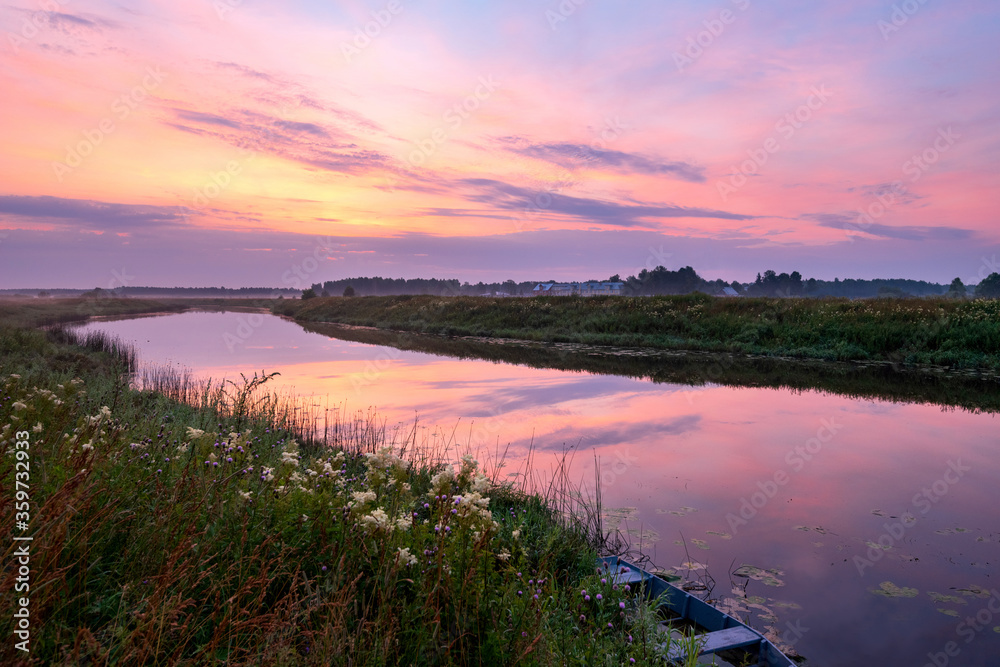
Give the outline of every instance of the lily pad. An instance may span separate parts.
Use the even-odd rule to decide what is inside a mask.
[[[686,561],[676,568],[681,569],[695,571],[703,569],[706,569],[706,565],[693,561]]]
[[[958,611],[953,609],[938,608],[937,611],[945,615],[953,617],[958,617]]]
[[[943,603],[963,604],[962,605],[968,604],[966,600],[960,597],[952,595],[946,595],[935,592],[930,592],[926,593],[936,602]]]
[[[892,547],[892,545],[884,545],[870,541],[867,541],[866,544],[869,548],[880,549],[886,551],[890,550]]]
[[[611,528],[617,528],[623,522],[638,516],[638,509],[635,507],[621,507],[607,510],[604,514],[605,523]]]
[[[783,586],[784,582],[778,578],[784,574],[782,571],[775,569],[764,569],[754,566],[743,564],[733,572],[733,576],[748,578],[758,581],[768,586],[777,587]]]
[[[707,530],[706,534],[718,536],[723,539],[732,539],[732,535],[726,532],[719,531]]]
[[[916,597],[919,592],[916,588],[900,587],[889,581],[881,582],[879,589],[871,589],[871,593],[889,598],[911,598]]]
[[[658,532],[650,528],[634,528],[627,531],[628,535],[643,543],[654,543],[660,541],[660,536]]]
[[[984,599],[990,597],[991,593],[987,590],[977,585],[973,584],[966,588],[955,589],[958,592],[970,597],[975,597]]]
[[[787,609],[797,610],[801,610],[802,608],[800,604],[793,602],[780,601],[776,601],[772,603],[772,607]]]
[[[692,538],[690,541],[693,545],[700,549],[709,550],[710,548],[709,544],[706,541],[695,538]]]

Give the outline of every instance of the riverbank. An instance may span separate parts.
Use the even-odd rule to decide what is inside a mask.
[[[881,362],[914,366],[926,365],[950,368],[1000,371],[1000,300],[892,299],[853,301],[838,299],[717,298],[696,294],[679,296],[635,297],[557,297],[515,298],[409,296],[344,298],[320,298],[274,304],[274,312],[305,322],[327,322],[413,332],[578,344],[760,355],[805,359]]]
[[[0,531],[33,539],[4,546],[3,563],[14,562],[15,550],[28,543],[27,574],[5,567],[0,579],[4,591],[21,591],[4,597],[0,633],[25,642],[23,653],[11,638],[0,647],[3,664],[64,662],[114,664],[417,664],[468,665],[652,663],[658,638],[651,605],[600,580],[594,569],[597,535],[585,512],[565,520],[569,489],[551,487],[545,496],[499,482],[497,470],[482,470],[472,458],[437,462],[375,428],[339,428],[334,443],[310,443],[293,406],[268,396],[264,377],[246,385],[182,386],[182,378],[160,375],[157,392],[129,388],[136,355],[128,347],[99,335],[81,339],[63,330],[38,331],[12,322],[35,314],[3,312],[0,322],[0,370],[1,478],[7,491],[0,500]],[[26,500],[14,496],[15,473],[20,479]],[[30,619],[16,627],[17,604]]]
[[[494,362],[640,379],[695,387],[714,384],[736,387],[759,387],[828,392],[848,397],[903,403],[928,403],[979,412],[1000,412],[1000,373],[983,369],[951,370],[936,366],[909,366],[884,362],[847,362],[742,354],[633,348],[472,337],[452,337],[319,322],[298,322],[303,329],[332,338],[462,359],[482,359]]]

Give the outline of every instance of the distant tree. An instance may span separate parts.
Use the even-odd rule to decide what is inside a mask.
[[[309,288],[304,290],[301,295],[301,299],[304,300],[316,298],[316,293],[313,288]]]
[[[613,274],[608,280],[608,282],[622,282],[622,280],[619,274]]]
[[[325,289],[323,289],[321,293],[321,296],[325,298],[330,296],[330,293]]]
[[[37,296],[40,298],[46,298],[50,296],[50,292],[43,290],[39,292]]]
[[[966,287],[960,278],[956,277],[951,283],[946,296],[953,298],[963,298],[967,296],[967,289]]]
[[[343,292],[343,297],[354,297],[355,295],[355,290],[352,286],[348,285],[349,286],[346,286]]]
[[[737,281],[733,281],[730,285],[734,291],[738,293],[742,293],[743,291],[743,286]]]
[[[977,285],[975,293],[976,297],[983,298],[1000,298],[1000,273],[994,272],[984,279]]]

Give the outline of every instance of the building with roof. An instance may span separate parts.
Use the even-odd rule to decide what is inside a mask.
[[[622,296],[624,283],[620,282],[592,282],[580,282],[558,283],[554,282],[537,284],[532,291],[533,296],[547,295],[554,296]]]

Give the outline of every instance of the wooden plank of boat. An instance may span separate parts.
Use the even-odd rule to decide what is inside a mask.
[[[696,626],[702,634],[695,635],[699,646],[699,655],[710,655],[730,650],[743,649],[756,654],[758,667],[795,667],[795,663],[776,648],[767,638],[735,618],[719,610],[700,599],[631,563],[617,557],[606,557],[598,559],[598,566],[604,568],[613,582],[618,584],[640,585],[648,598],[663,600],[659,607]],[[672,660],[683,660],[684,651],[668,641],[668,657]],[[662,629],[669,631],[668,623],[664,623]]]
[[[741,626],[737,626],[696,636],[699,656],[740,648],[758,647],[763,639],[761,635],[747,627]],[[686,657],[686,653],[682,647],[672,643],[667,649],[667,656],[672,660],[683,661]]]

